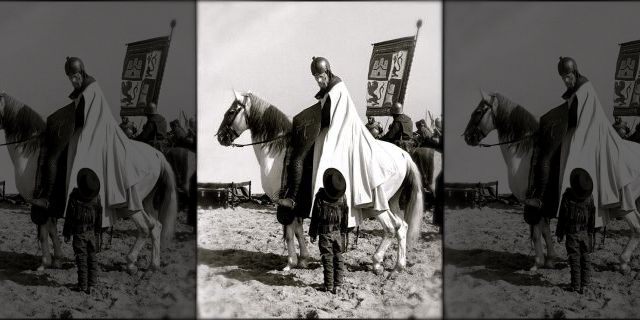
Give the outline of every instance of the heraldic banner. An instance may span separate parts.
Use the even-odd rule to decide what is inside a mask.
[[[386,116],[390,115],[390,108],[396,102],[403,103],[410,69],[416,42],[415,37],[411,36],[377,43],[373,44],[373,51],[371,57],[369,66],[367,90],[367,116]]]
[[[121,85],[121,116],[139,116],[144,115],[144,107],[151,102],[157,102],[170,42],[170,36],[154,38],[127,44],[127,49],[124,62]]]
[[[614,115],[618,116],[633,116],[640,115],[640,76],[638,72],[639,67],[640,45],[640,40],[620,44],[620,49],[616,66],[614,91],[615,95],[614,100]]]

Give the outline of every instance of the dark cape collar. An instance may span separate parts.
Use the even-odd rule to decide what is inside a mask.
[[[563,93],[562,98],[566,100],[567,100],[577,92],[582,85],[589,81],[587,78],[579,74],[579,75],[576,81],[576,85],[572,88],[568,89]]]
[[[315,98],[319,100],[323,97],[336,85],[341,82],[341,80],[338,76],[334,75],[333,75],[327,87],[323,89],[320,90],[315,96]]]
[[[86,88],[91,84],[96,81],[93,77],[85,73],[83,78],[84,78],[82,85],[80,88],[74,90],[69,96],[69,98],[74,100],[81,95]]]

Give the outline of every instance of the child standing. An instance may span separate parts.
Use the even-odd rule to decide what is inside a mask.
[[[348,208],[344,194],[346,189],[346,185],[345,180],[341,172],[334,168],[328,168],[323,175],[323,188],[320,188],[315,198],[312,214],[312,218],[309,231],[312,243],[315,243],[317,237],[319,234],[319,248],[324,270],[324,291],[330,291],[335,294],[339,291],[343,282],[344,270],[344,261],[341,254],[343,251],[343,234],[346,234],[347,227]]]
[[[102,208],[98,194],[100,189],[100,182],[95,172],[87,168],[83,168],[78,172],[77,179],[77,187],[72,192],[69,197],[63,231],[65,242],[69,242],[71,236],[73,235],[73,248],[76,262],[78,277],[78,283],[76,290],[89,294],[92,286],[97,285],[97,274],[98,270],[97,265],[96,252],[100,252],[100,235],[102,224]]]
[[[560,206],[559,218],[556,231],[558,242],[562,242],[564,236],[566,235],[566,247],[571,273],[571,290],[582,294],[589,284],[591,272],[591,263],[590,254],[593,250],[595,218],[595,208],[592,195],[593,183],[591,178],[587,171],[581,168],[576,168],[571,172],[570,179],[570,187],[564,192]]]

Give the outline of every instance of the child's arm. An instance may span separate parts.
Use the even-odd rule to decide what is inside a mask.
[[[341,229],[341,233],[346,233],[348,229],[348,228],[349,208],[346,201],[346,196],[343,196],[342,201],[342,209],[343,214],[341,216],[341,223],[340,225]]]
[[[103,208],[101,204],[101,199],[99,195],[98,195],[97,199],[96,210],[96,216],[94,220],[94,229],[96,233],[97,233],[101,232],[102,228],[102,224]]]
[[[595,207],[594,202],[592,197],[591,196],[589,204],[588,229],[588,233],[594,233],[595,231]]]

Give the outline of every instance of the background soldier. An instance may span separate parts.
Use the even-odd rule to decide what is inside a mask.
[[[383,129],[380,123],[376,121],[374,117],[369,115],[367,124],[365,124],[366,127],[369,131],[374,137],[374,138],[378,139],[383,131]]]
[[[387,133],[379,139],[381,140],[393,143],[406,150],[406,146],[400,141],[410,141],[412,137],[413,123],[410,117],[404,114],[403,113],[403,108],[402,103],[396,102],[391,109],[391,113],[393,116],[393,121],[389,128]]]
[[[165,118],[161,115],[157,113],[157,107],[155,103],[151,102],[144,110],[147,117],[147,120],[143,127],[142,132],[133,139],[144,142],[164,153],[167,147],[167,143],[166,139],[167,135],[167,124]]]
[[[124,131],[126,135],[130,138],[134,137],[137,133],[137,129],[134,123],[130,121],[128,117],[123,116],[121,117],[122,121],[119,126]]]

